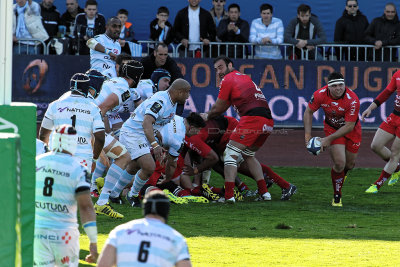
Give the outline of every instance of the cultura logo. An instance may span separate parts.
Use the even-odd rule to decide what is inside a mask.
[[[62,240],[66,241],[65,242],[65,244],[68,244],[69,242],[72,238],[67,231],[63,237],[62,235]],[[69,262],[69,259],[68,260]]]

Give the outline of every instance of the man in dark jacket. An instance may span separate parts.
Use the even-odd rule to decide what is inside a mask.
[[[56,7],[57,6],[53,6],[54,0],[43,0],[41,4],[40,5],[41,9],[41,13],[43,25],[49,36],[49,40],[52,38],[57,37],[58,27],[60,20],[60,14]]]
[[[387,46],[396,45],[400,45],[400,24],[395,5],[392,3],[388,3],[385,7],[384,14],[383,16],[375,18],[368,27],[365,32],[365,40],[367,44],[374,45],[375,53],[375,61],[379,61],[382,60],[382,47]],[[392,49],[392,57],[390,57],[390,49],[386,48],[385,47],[383,59],[386,61],[396,61],[396,49]],[[369,59],[374,60],[372,51],[369,51]]]
[[[184,55],[183,51],[188,48],[188,56],[191,56],[195,54],[194,51],[201,49],[200,45],[188,45],[189,42],[202,42],[204,46],[204,52],[207,56],[209,42],[215,41],[216,35],[216,27],[210,12],[200,7],[199,4],[201,0],[189,0],[189,6],[182,9],[176,15],[173,27],[174,34],[177,42],[180,42],[182,45],[180,49],[180,56]],[[192,19],[188,20],[190,16]]]
[[[228,18],[221,20],[217,29],[217,35],[219,39],[223,42],[228,42],[247,43],[249,38],[249,34],[250,28],[248,22],[240,18],[240,6],[237,4],[231,4],[228,8]],[[247,47],[239,45],[235,49],[234,45],[228,45],[228,53],[226,53],[226,46],[221,47],[221,53],[231,58],[243,58],[247,51]]]
[[[81,13],[76,16],[74,36],[78,41],[78,49],[80,55],[88,55],[90,51],[86,45],[86,41],[91,38],[99,34],[103,34],[105,31],[106,21],[103,15],[97,12],[98,8],[97,1],[93,0],[87,0],[85,6],[85,13]]]
[[[367,28],[369,24],[367,18],[360,12],[357,0],[347,0],[345,9],[342,16],[337,20],[335,28],[334,37],[334,42],[341,44],[365,44],[364,37],[364,33]],[[365,48],[358,48],[358,58],[357,55],[357,48],[350,48],[350,55],[348,52],[348,48],[343,47],[340,51],[339,47],[335,49],[338,60],[365,61]]]
[[[74,30],[74,26],[76,16],[80,13],[82,13],[85,11],[78,4],[77,0],[66,0],[66,8],[67,8],[66,12],[61,15],[61,19],[60,24],[66,26],[66,32],[70,32],[72,36]]]
[[[302,58],[302,52],[309,51],[308,59],[314,59],[315,55],[316,45],[321,44],[326,42],[326,37],[325,32],[320,22],[316,16],[311,14],[311,9],[309,5],[301,4],[297,10],[297,17],[291,20],[285,29],[284,36],[284,42],[296,45],[294,57],[300,59]]]

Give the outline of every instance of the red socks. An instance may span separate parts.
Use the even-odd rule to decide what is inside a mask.
[[[235,182],[225,182],[225,200],[227,200],[233,197],[234,197],[234,192]]]
[[[264,176],[264,177],[268,178],[278,185],[280,187],[283,189],[285,189],[289,188],[290,184],[291,183],[289,183],[277,174],[269,167],[263,164],[261,164],[262,169]]]
[[[341,197],[341,190],[343,185],[344,179],[344,175],[345,177],[344,171],[343,171],[339,173],[335,172],[332,167],[331,171],[331,175],[332,183],[334,191],[334,194],[339,194]]]
[[[258,193],[261,197],[264,193],[268,192],[268,191],[265,180],[263,179],[258,181],[257,182],[258,189]]]
[[[377,189],[378,189],[384,184],[386,180],[388,180],[391,175],[391,174],[388,173],[383,170],[382,170],[381,174],[379,178],[374,184],[377,185]]]

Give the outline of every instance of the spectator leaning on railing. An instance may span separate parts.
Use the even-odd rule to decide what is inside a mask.
[[[253,19],[250,29],[250,42],[258,44],[272,44],[277,45],[283,43],[283,37],[284,29],[283,25],[282,20],[273,16],[273,7],[269,4],[262,4],[260,7],[260,12],[261,18]],[[281,59],[282,57],[281,52],[278,46],[255,46],[255,58]]]
[[[369,24],[366,16],[359,11],[358,0],[347,0],[346,3],[345,9],[342,16],[338,19],[336,23],[334,35],[334,39],[335,43],[344,44],[365,44],[364,37],[364,33],[367,28]],[[357,60],[364,61],[365,59],[365,48],[358,48],[358,59],[357,56],[357,52],[356,48],[350,48],[350,60],[353,61]],[[348,48],[343,47],[340,54],[340,49],[338,48],[335,49],[338,60],[348,60],[349,57],[348,52]]]
[[[302,53],[309,51],[308,52],[308,59],[315,59],[316,49],[316,45],[322,44],[326,42],[326,37],[325,32],[318,18],[313,14],[311,14],[311,9],[309,5],[301,4],[297,10],[297,17],[291,20],[285,29],[284,36],[284,42],[296,45],[295,52],[291,57],[301,59]]]
[[[373,60],[378,61],[382,60],[382,54],[381,47],[389,45],[400,45],[400,24],[395,5],[392,3],[388,3],[385,7],[383,16],[375,18],[368,27],[365,32],[365,40],[367,44],[374,45],[375,53],[375,58],[373,58],[373,51],[370,49],[368,56],[369,60]],[[392,50],[392,58],[390,58],[390,49],[384,49],[384,55],[383,59],[386,61],[396,61],[396,50]]]

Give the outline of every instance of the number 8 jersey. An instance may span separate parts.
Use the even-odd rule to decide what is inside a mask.
[[[79,95],[71,94],[70,96],[61,98],[51,103],[50,104],[43,118],[42,127],[51,130],[63,124],[69,124],[75,127],[78,135],[78,141],[76,153],[74,155],[90,162],[92,161],[93,153],[92,145],[91,143],[92,133],[105,130],[100,110],[95,104],[92,99]]]

